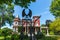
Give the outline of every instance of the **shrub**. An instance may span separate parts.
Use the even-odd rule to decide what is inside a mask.
[[[13,35],[12,33],[11,40],[19,40],[19,34],[18,36],[15,32]]]
[[[54,35],[54,32],[52,31],[50,31],[50,35]]]
[[[36,35],[34,36],[38,39],[40,39],[45,37],[43,33],[41,32],[40,32]]]

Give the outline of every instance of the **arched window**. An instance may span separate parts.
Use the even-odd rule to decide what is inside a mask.
[[[18,25],[18,22],[14,22],[14,25]]]

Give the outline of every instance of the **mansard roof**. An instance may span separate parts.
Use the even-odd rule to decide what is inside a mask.
[[[20,21],[20,19],[18,15],[14,18],[14,21]]]
[[[33,16],[33,18],[37,18],[41,16]]]

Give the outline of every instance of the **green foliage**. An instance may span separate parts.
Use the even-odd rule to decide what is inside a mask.
[[[52,24],[52,21],[50,20],[46,20],[46,26],[50,27],[49,26],[51,22]]]
[[[50,10],[53,15],[57,17],[60,17],[60,0],[52,0],[51,7],[50,5]]]
[[[22,26],[19,26],[18,28],[18,32],[21,32],[22,28]]]
[[[54,35],[54,32],[52,31],[51,30],[49,34],[51,35]]]
[[[46,40],[56,40],[58,39],[54,36],[51,37],[49,36],[46,37],[41,39]]]
[[[2,35],[2,30],[0,28],[0,36],[2,36],[1,33]]]
[[[45,36],[46,34],[46,30],[42,30],[42,32]]]
[[[3,4],[1,5],[0,6],[0,23],[1,25],[0,26],[4,26],[6,24],[4,23],[9,23],[11,25],[13,21],[14,16],[13,15],[12,13],[14,12],[14,5],[13,4],[9,5],[5,5]]]
[[[43,38],[37,40],[60,40],[60,36],[46,36]],[[6,38],[6,40],[13,40],[10,38]],[[4,40],[4,38],[0,37],[0,40]],[[31,40],[27,38],[25,39],[23,40]],[[18,40],[18,39],[17,38],[17,40]],[[19,38],[19,40],[20,40],[20,39]]]
[[[0,4],[9,4],[10,5],[11,4],[13,0],[0,0]]]
[[[51,31],[52,30],[53,32],[57,32],[56,33],[60,31],[60,18],[56,18],[50,25],[49,27]]]
[[[19,35],[17,33],[13,33],[15,34],[12,34],[11,39],[12,40],[19,40]]]
[[[43,24],[42,23],[41,27],[45,27],[47,25]]]
[[[12,31],[13,30],[8,28],[4,28],[0,30],[2,30],[2,35],[4,36],[11,35]]]
[[[45,37],[43,33],[41,32],[40,32],[36,35],[35,35],[37,39],[40,39]]]
[[[12,13],[14,12],[14,5],[18,5],[25,8],[29,8],[27,7],[29,6],[31,2],[35,2],[37,0],[14,0],[16,1],[12,0],[0,0],[0,27],[5,25],[6,22],[10,24],[11,25],[13,21],[14,16],[13,15]]]
[[[30,3],[37,1],[35,0],[0,0],[0,4],[4,4],[11,5],[11,3],[15,3],[13,4],[18,5],[25,8],[29,8],[27,7],[31,4]]]
[[[6,36],[10,35],[8,36],[10,36],[12,32],[12,30],[8,28],[5,28],[1,29],[2,31],[1,35],[4,36],[4,40],[6,40]]]
[[[28,35],[24,35],[24,39],[28,39]]]
[[[20,6],[23,7],[28,8],[28,5],[29,7],[31,2],[35,2],[37,0],[15,0],[15,4]]]

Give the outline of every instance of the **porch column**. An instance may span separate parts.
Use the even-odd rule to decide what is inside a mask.
[[[37,34],[37,31],[35,27],[35,34]]]
[[[25,35],[26,33],[26,26],[25,28]]]
[[[40,32],[42,32],[42,28],[40,26]]]
[[[26,34],[27,33],[28,34],[28,25],[26,30],[27,30]]]
[[[47,37],[49,35],[49,31],[47,27]]]

